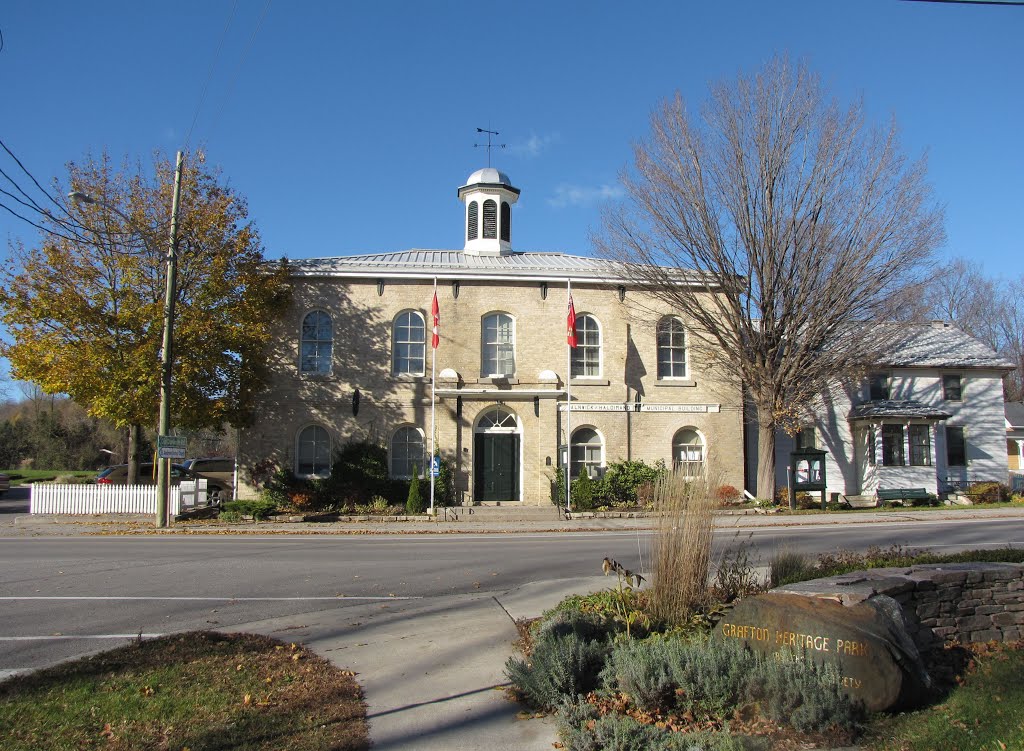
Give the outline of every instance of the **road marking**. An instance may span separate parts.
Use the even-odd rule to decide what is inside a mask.
[[[166,635],[161,633],[136,633],[132,634],[110,634],[88,635],[66,635],[62,634],[56,635],[20,636],[0,636],[0,641],[26,641],[49,640],[71,640],[94,639],[127,639],[150,638],[158,638]]]
[[[364,601],[378,601],[411,600],[423,599],[423,596],[338,596],[284,597],[232,597],[228,596],[214,597],[174,596],[0,596],[0,600],[47,600],[70,601],[210,601],[216,602],[271,601],[339,601],[343,600]]]

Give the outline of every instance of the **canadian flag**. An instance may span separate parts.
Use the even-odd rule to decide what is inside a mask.
[[[431,312],[432,314],[432,348],[435,349],[439,346],[439,306],[436,292],[435,290],[433,297]]]
[[[576,316],[572,297],[570,292],[568,301],[567,324],[567,345],[572,348],[577,348]]]

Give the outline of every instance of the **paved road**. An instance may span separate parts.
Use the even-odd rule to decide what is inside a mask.
[[[113,647],[135,634],[153,634],[199,628],[221,628],[271,618],[333,617],[340,627],[356,622],[368,608],[386,609],[399,606],[396,598],[433,598],[453,594],[502,592],[527,582],[594,576],[606,554],[638,569],[649,561],[650,534],[642,531],[592,533],[496,535],[254,538],[250,537],[78,537],[62,538],[28,537],[0,539],[0,672],[39,667],[72,656]],[[800,550],[812,554],[846,548],[898,544],[941,550],[1024,543],[1024,519],[964,520],[953,522],[885,522],[843,527],[771,527],[716,534],[716,550],[747,540],[764,563],[778,549]]]

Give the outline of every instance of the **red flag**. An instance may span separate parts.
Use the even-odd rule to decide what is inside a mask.
[[[567,325],[567,343],[570,348],[577,348],[576,317],[572,297],[570,292],[568,302]]]
[[[432,324],[433,328],[432,341],[432,348],[435,349],[439,346],[439,308],[436,290],[434,293],[432,304]]]

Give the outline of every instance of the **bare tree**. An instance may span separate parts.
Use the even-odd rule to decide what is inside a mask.
[[[925,286],[921,299],[923,307],[919,314],[919,320],[935,319],[952,321],[962,330],[980,340],[1017,366],[1017,370],[1007,374],[1004,380],[1004,392],[1008,400],[1024,399],[1024,282],[1024,278],[1009,280],[987,277],[979,263],[963,258],[954,258],[939,269]]]
[[[934,249],[944,239],[941,210],[931,201],[924,160],[910,161],[901,153],[894,122],[883,128],[868,127],[861,101],[844,109],[826,94],[818,78],[801,65],[776,57],[757,74],[714,85],[700,116],[691,116],[679,94],[652,113],[650,136],[635,147],[635,165],[622,176],[628,199],[606,213],[604,234],[594,240],[601,255],[625,262],[636,283],[679,312],[688,325],[689,344],[720,377],[741,379],[758,413],[758,495],[773,496],[775,431],[792,426],[808,403],[826,387],[868,362],[900,327],[865,328],[875,321],[890,320],[907,288],[922,284]]]

